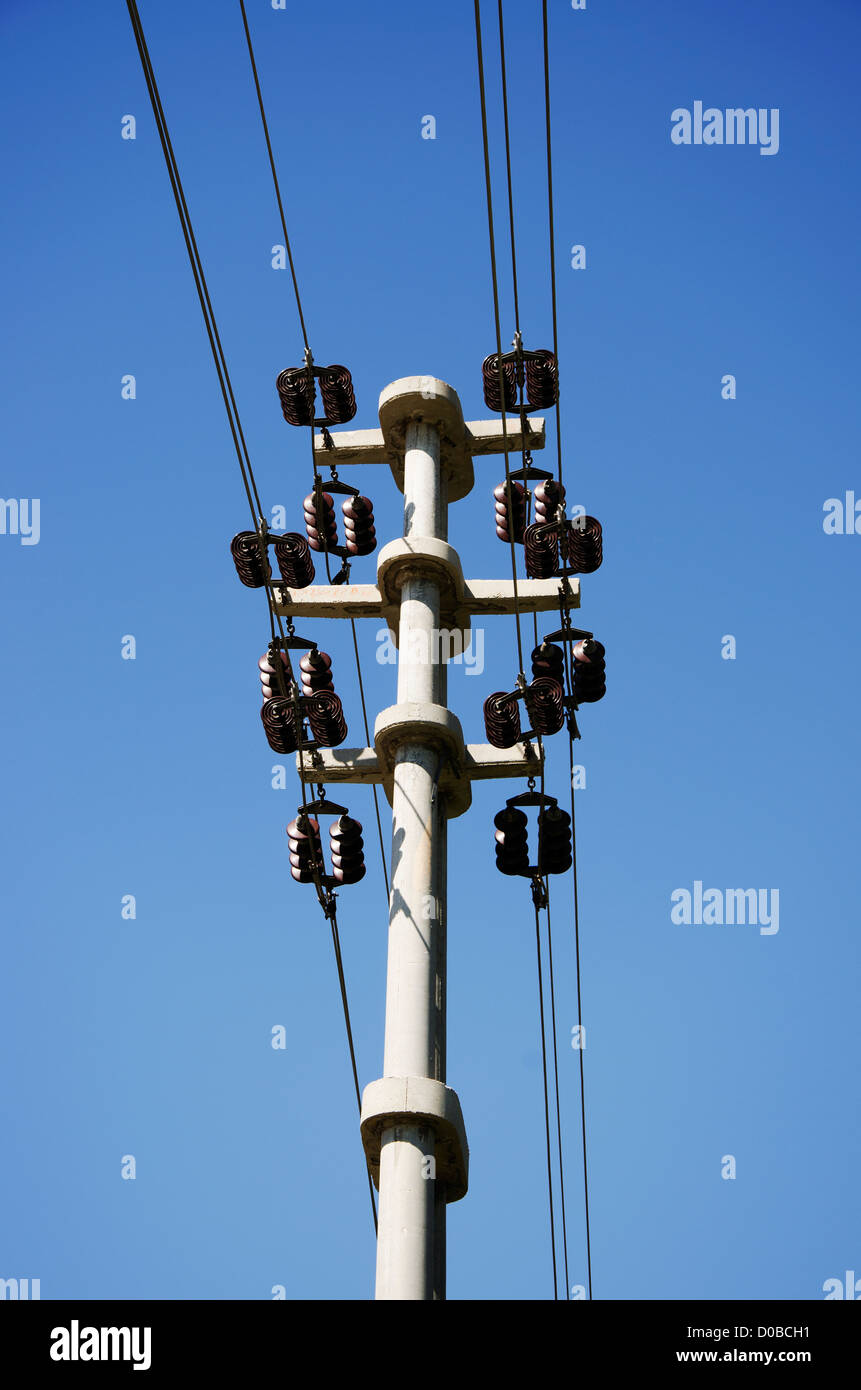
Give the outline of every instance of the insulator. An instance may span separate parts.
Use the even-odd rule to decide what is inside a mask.
[[[498,813],[494,819],[496,847],[496,864],[501,873],[508,875],[523,874],[529,869],[529,862],[527,827],[527,817],[523,811],[515,807],[507,807]]]
[[[539,350],[535,355],[526,357],[524,363],[526,397],[532,409],[546,409],[556,404],[559,398],[558,373],[558,364],[555,356],[550,350]]]
[[[231,542],[231,552],[237,572],[241,581],[245,586],[255,588],[264,587],[271,575],[271,569],[268,558],[264,559],[266,550],[257,533],[248,531],[238,533]]]
[[[284,369],[277,377],[276,384],[281,403],[283,416],[288,423],[295,426],[305,426],[313,424],[315,392],[313,376],[305,366]]]
[[[526,524],[526,490],[524,485],[516,480],[510,483],[511,491],[511,510],[514,529],[513,540],[517,543],[522,543]],[[512,539],[509,529],[509,520],[507,498],[507,485],[504,481],[494,489],[496,530],[499,538],[507,543]]]
[[[538,851],[537,866],[540,874],[556,874],[566,872],[572,865],[572,847],[571,818],[569,814],[557,806],[546,806],[539,812],[538,825]]]
[[[533,677],[549,677],[561,684],[564,682],[564,671],[565,665],[563,649],[553,643],[545,642],[533,649],[531,659]]]
[[[344,518],[345,548],[348,554],[361,556],[372,553],[377,543],[373,508],[370,499],[364,496],[353,496],[342,502],[342,510]]]
[[[304,654],[299,661],[300,677],[303,695],[309,696],[321,691],[334,691],[331,669],[331,657],[325,652],[314,650]]]
[[[485,700],[483,708],[485,727],[488,740],[495,748],[508,748],[513,746],[520,740],[521,732],[519,704],[515,696],[507,692],[495,692]]]
[[[548,578],[558,574],[557,536],[552,532],[539,533],[539,524],[532,524],[525,529],[524,536],[525,561],[527,575],[532,578]]]
[[[276,696],[266,700],[261,710],[261,717],[270,747],[275,751],[282,754],[290,754],[296,751],[298,747],[294,701],[288,697]]]
[[[342,815],[329,827],[332,868],[332,875],[337,883],[348,885],[360,881],[365,875],[366,869],[363,850],[362,826],[360,822],[346,815]]]
[[[289,660],[286,651],[278,651],[283,674],[284,689],[282,689],[278,679],[277,668],[268,652],[259,657],[258,666],[263,698],[267,700],[280,696],[286,696],[289,690],[290,678],[288,672]]]
[[[484,399],[488,409],[502,413],[503,401],[500,395],[499,370],[499,357],[495,353],[487,356],[482,365]],[[504,410],[513,412],[517,407],[517,392],[516,367],[513,360],[502,363],[502,371],[504,398]]]
[[[338,544],[337,526],[332,495],[321,491],[319,512],[315,504],[315,494],[311,493],[303,501],[305,523],[310,549],[317,551],[324,551]]]
[[[306,711],[313,737],[317,744],[324,747],[335,747],[341,744],[347,736],[347,725],[344,717],[341,699],[333,690],[321,690],[306,698]]]
[[[330,424],[340,424],[348,422],[355,416],[357,407],[352,382],[351,374],[347,368],[337,363],[328,367],[320,369],[318,373],[319,385],[325,419]]]
[[[603,560],[602,537],[602,527],[598,520],[590,516],[580,516],[566,527],[568,559],[569,565],[574,572],[586,574],[591,573],[599,568]]]
[[[593,639],[584,639],[572,647],[573,665],[573,697],[576,704],[595,702],[601,699],[606,692],[605,669],[605,648],[601,643]]]
[[[291,876],[300,883],[314,883],[313,864],[316,868],[318,876],[322,876],[323,872],[322,848],[318,821],[312,817],[301,814],[286,826],[290,854]]]
[[[305,588],[313,582],[315,575],[314,562],[310,553],[309,544],[305,537],[298,533],[287,533],[274,539],[273,546],[281,577],[291,588]]]
[[[538,483],[533,493],[534,503],[534,523],[539,524],[547,524],[556,521],[556,510],[559,505],[564,505],[566,495],[564,485],[560,485],[556,479],[547,479]]]
[[[562,729],[565,720],[564,691],[560,681],[548,677],[536,677],[528,687],[527,706],[530,715],[532,727],[536,734],[547,736],[557,733]]]

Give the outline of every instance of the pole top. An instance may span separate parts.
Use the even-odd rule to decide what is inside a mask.
[[[474,479],[470,438],[464,422],[461,404],[457,392],[441,380],[426,375],[401,378],[385,387],[379,398],[379,418],[396,483],[402,492],[404,487],[404,458],[408,425],[423,423],[437,431],[440,441],[440,461],[448,481],[448,501],[460,500],[472,490]]]

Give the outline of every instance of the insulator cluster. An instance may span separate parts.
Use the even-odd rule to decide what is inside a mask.
[[[231,541],[231,552],[239,578],[246,587],[262,588],[271,580],[271,567],[266,556],[266,544],[272,542],[281,577],[292,588],[305,588],[314,580],[314,566],[307,540],[300,533],[289,533],[279,536],[267,536],[264,541],[256,531],[239,532]]]
[[[542,524],[534,523],[525,528],[524,537],[525,564],[527,575],[531,578],[549,578],[555,576],[559,571],[558,552],[558,532],[545,530]]]
[[[571,816],[553,803],[540,808],[538,818],[538,849],[535,869],[530,865],[527,815],[517,806],[507,806],[494,817],[496,864],[501,873],[512,876],[529,876],[532,871],[542,875],[565,873],[573,865]]]
[[[584,515],[571,522],[566,528],[567,550],[569,567],[576,573],[591,574],[600,567],[603,558],[602,543],[602,528],[600,522],[593,517]]]
[[[565,719],[564,690],[559,680],[548,676],[537,676],[525,690],[524,696],[533,731],[536,735],[549,736],[561,730]],[[483,708],[486,736],[492,746],[503,749],[512,747],[522,738],[520,704],[517,691],[511,692],[495,692],[485,700]]]
[[[563,728],[565,720],[564,692],[562,684],[557,680],[550,677],[535,677],[526,690],[526,703],[529,711],[532,728],[537,735],[549,736],[558,732]]]
[[[525,486],[517,480],[499,484],[494,490],[496,531],[499,538],[508,544],[513,539],[516,544],[523,541],[526,522],[527,495]],[[509,527],[509,516],[508,501],[509,489],[511,497],[511,520],[513,524],[513,533]]]
[[[496,864],[501,873],[508,875],[520,875],[528,873],[529,866],[527,816],[523,811],[515,807],[506,807],[495,816]]]
[[[290,856],[291,874],[296,882],[305,883],[315,882],[315,869],[317,877],[322,877],[324,871],[319,823],[315,818],[301,814],[286,826]]]
[[[576,704],[595,702],[601,699],[606,691],[605,668],[605,648],[601,643],[593,639],[584,639],[572,647],[573,667],[573,699]]]
[[[349,555],[363,556],[372,553],[376,547],[376,534],[373,508],[370,499],[362,495],[357,495],[349,498],[342,503],[342,510],[344,518],[345,548]]]
[[[266,699],[261,709],[261,718],[268,742],[273,751],[283,754],[290,754],[296,752],[299,741],[296,726],[296,719],[294,701],[288,697],[276,696]]]
[[[548,408],[556,404],[559,398],[558,365],[555,354],[549,350],[521,351],[500,356],[494,353],[488,356],[482,364],[483,390],[486,407],[495,412],[515,412],[518,408],[518,357],[522,366],[522,380],[527,408],[531,410]],[[501,367],[502,385],[500,389],[500,363]]]
[[[572,846],[571,816],[556,805],[541,807],[538,818],[538,852],[537,865],[540,875],[565,873],[573,863]]]
[[[332,690],[323,689],[305,698],[305,710],[311,729],[314,741],[322,747],[336,747],[346,739],[348,730],[340,697]]]
[[[284,419],[293,426],[309,426],[315,422],[315,377],[318,382],[323,409],[322,424],[344,424],[356,415],[356,404],[350,371],[342,365],[335,364],[324,369],[307,366],[286,368],[277,376],[276,383]]]
[[[366,869],[363,850],[362,823],[346,815],[342,815],[330,825],[330,845],[332,865],[332,876],[337,884],[349,885],[359,882],[365,875]]]

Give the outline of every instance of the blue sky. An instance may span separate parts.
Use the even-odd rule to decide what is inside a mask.
[[[857,1090],[858,537],[823,532],[823,503],[861,489],[859,465],[856,75],[861,16],[856,4],[590,0],[585,11],[550,2],[563,445],[568,496],[604,523],[604,567],[584,579],[581,621],[607,645],[608,696],[581,714],[578,838],[594,1295],[598,1298],[823,1298],[823,1281],[860,1267]],[[40,499],[39,544],[2,534],[4,949],[0,1277],[40,1277],[43,1298],[265,1298],[364,1299],[373,1295],[373,1235],[331,943],[312,891],[290,880],[284,831],[299,793],[271,788],[272,754],[261,731],[256,663],[269,635],[263,598],[239,585],[227,548],[247,509],[125,6],[3,3],[6,169],[3,499]],[[286,6],[248,5],[315,358],[352,368],[360,427],[374,427],[379,390],[401,375],[434,374],[456,387],[467,419],[485,417],[479,368],[494,339],[471,5]],[[470,1194],[449,1210],[449,1297],[515,1299],[551,1297],[534,939],[528,888],[495,872],[492,816],[519,784],[476,786],[471,812],[451,826],[449,918],[449,1082],[461,1095],[471,1152]],[[143,0],[140,7],[263,500],[299,524],[309,477],[306,436],[282,422],[273,380],[302,350],[287,274],[271,269],[270,248],[281,239],[237,3]],[[551,342],[539,4],[506,5],[522,324],[527,347]],[[370,835],[367,878],[341,894],[339,915],[362,1084],[382,1070],[386,897]],[[571,1284],[585,1281],[570,875],[553,883]],[[672,144],[671,112],[696,102],[780,110],[780,150]],[[694,885],[779,889],[780,931],[672,923],[671,893]],[[509,557],[493,533],[491,497],[503,460],[478,459],[474,492],[450,509],[450,537],[469,576],[505,576]],[[483,741],[482,700],[517,674],[512,622],[488,619],[483,674],[452,673],[448,695],[470,741]],[[506,250],[493,6],[486,5],[485,37],[506,342],[513,331]],[[363,741],[348,629],[302,623],[332,653],[355,744]],[[383,468],[356,479],[374,498],[381,540],[400,534],[402,499]],[[375,623],[359,626],[371,710],[394,702],[395,668],[375,663]],[[567,795],[567,739],[548,744],[548,791]],[[343,796],[366,826],[374,816],[368,789]],[[121,919],[122,895],[136,895],[136,920]],[[586,269],[570,269],[572,245],[586,246]],[[120,138],[124,115],[137,117],[136,140]],[[436,116],[436,140],[420,138],[424,115]],[[736,376],[737,399],[721,399],[724,375]],[[373,557],[352,572],[372,581]]]

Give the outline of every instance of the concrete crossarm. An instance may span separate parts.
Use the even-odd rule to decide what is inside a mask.
[[[336,586],[313,585],[303,589],[293,589],[274,581],[275,611],[283,616],[323,618],[375,618],[384,620],[396,635],[399,627],[399,611],[397,605],[385,603],[378,587],[372,583]],[[515,613],[514,585],[512,580],[475,579],[463,581],[463,593],[457,597],[457,611],[444,616],[451,627],[468,627],[468,614],[480,617]],[[517,605],[522,613],[555,611],[559,607],[561,579],[519,579],[517,585]],[[580,586],[578,577],[568,577],[568,607],[578,608],[580,603]]]

